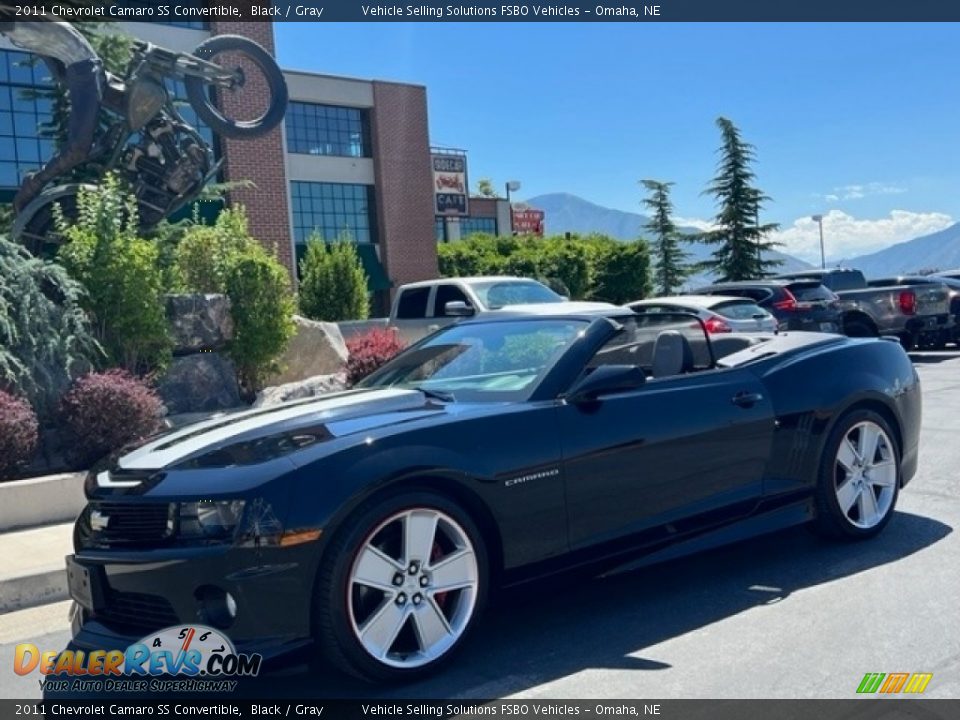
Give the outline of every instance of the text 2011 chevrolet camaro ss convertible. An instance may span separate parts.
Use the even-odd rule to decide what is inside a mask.
[[[519,316],[467,321],[435,334],[406,350],[351,391],[211,420],[153,439],[87,479],[88,505],[76,523],[75,554],[68,559],[77,647],[111,648],[177,623],[199,622],[223,631],[241,651],[272,655],[311,643],[338,665],[362,677],[384,680],[413,677],[435,669],[463,642],[492,589],[578,566],[603,567],[652,562],[808,521],[823,534],[852,539],[875,536],[891,518],[900,488],[916,473],[921,406],[919,380],[905,352],[895,342],[812,333],[785,333],[759,342],[744,337],[719,360],[699,320],[691,315],[635,315],[613,308],[596,314]]]

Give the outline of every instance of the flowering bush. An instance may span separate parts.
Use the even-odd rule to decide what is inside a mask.
[[[158,396],[144,383],[123,370],[111,370],[106,372],[88,374],[78,379],[62,399],[61,405],[64,422],[73,440],[73,460],[81,465],[88,465],[131,442],[144,438],[158,429],[163,404]]]
[[[394,330],[385,328],[375,328],[347,340],[346,344],[349,355],[347,362],[347,379],[351,386],[376,370],[397,354],[406,346]]]
[[[16,470],[29,462],[35,452],[38,441],[38,423],[36,415],[28,403],[4,391],[0,391],[0,479],[11,477]]]

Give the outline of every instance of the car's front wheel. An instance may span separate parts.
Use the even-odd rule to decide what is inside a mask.
[[[900,483],[900,454],[893,431],[885,418],[870,410],[860,409],[849,413],[839,420],[828,440],[821,463],[816,494],[816,510],[815,529],[826,536],[856,539],[870,537],[880,532],[892,516],[898,495]]]
[[[351,673],[372,681],[408,680],[432,672],[460,646],[483,607],[489,574],[488,561],[481,534],[469,515],[447,498],[428,492],[406,492],[382,499],[348,519],[348,525],[326,553],[318,580],[315,613],[319,644],[329,660]]]

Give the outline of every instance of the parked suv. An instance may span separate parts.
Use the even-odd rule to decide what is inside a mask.
[[[759,306],[772,314],[777,320],[779,330],[794,330],[842,333],[842,321],[838,297],[817,280],[785,280],[771,279],[718,283],[696,289],[692,294],[734,296],[750,298]]]

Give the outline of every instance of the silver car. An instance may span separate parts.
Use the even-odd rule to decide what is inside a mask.
[[[682,311],[696,314],[703,322],[706,329],[710,334],[727,333],[774,333],[778,327],[775,317],[748,298],[729,296],[695,295],[681,295],[655,298],[630,303],[626,305],[638,313],[668,313]]]

